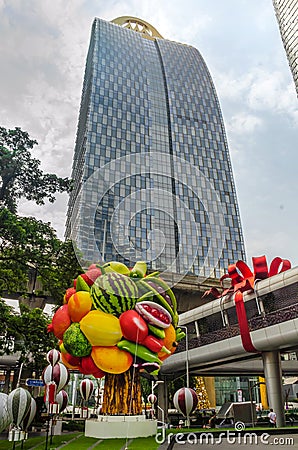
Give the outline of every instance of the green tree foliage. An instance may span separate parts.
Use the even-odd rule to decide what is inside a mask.
[[[141,377],[140,381],[141,381],[142,396],[143,396],[145,403],[147,403],[147,398],[151,393],[151,381],[150,381],[146,378],[145,377]]]
[[[0,208],[0,295],[10,294],[14,293],[26,297],[28,294],[28,287],[29,277],[33,272],[33,276],[41,283],[42,287],[40,291],[36,290],[32,294],[38,296],[48,296],[54,299],[57,304],[61,304],[65,290],[72,285],[72,282],[82,270],[77,260],[71,241],[62,242],[56,236],[55,232],[48,223],[43,222],[31,217],[21,217],[11,212],[6,208]]]
[[[47,326],[51,320],[41,309],[37,308],[31,309],[24,305],[20,305],[20,315],[14,315],[14,325],[16,325],[14,351],[20,352],[19,362],[23,362],[26,367],[33,369],[38,372],[42,371],[44,367],[48,364],[46,360],[46,355],[49,350],[57,346],[57,340],[52,333],[47,333]]]
[[[20,304],[20,313],[14,312],[13,308],[7,305],[4,300],[0,299],[0,318],[1,322],[0,343],[0,355],[8,355],[13,353],[17,355],[19,364],[23,363],[26,368],[40,373],[47,364],[46,355],[51,348],[55,348],[57,344],[57,340],[52,333],[47,333],[47,326],[50,322],[50,318],[39,308],[30,309],[25,305]]]
[[[0,205],[7,207],[11,212],[16,212],[18,200],[22,197],[34,201],[39,205],[43,205],[46,199],[53,203],[56,200],[54,194],[58,192],[69,192],[71,188],[71,181],[67,178],[60,178],[53,174],[44,173],[40,168],[40,161],[31,156],[31,150],[38,141],[30,139],[29,134],[18,127],[14,129],[7,129],[0,126]]]
[[[32,217],[22,217],[17,215],[17,204],[21,197],[34,201],[40,205],[44,204],[46,198],[53,203],[57,192],[69,192],[71,185],[70,180],[60,178],[53,174],[45,174],[40,170],[40,161],[31,157],[30,150],[38,143],[34,140],[30,139],[28,133],[18,128],[10,131],[0,126],[0,297],[11,296],[29,300],[33,300],[37,297],[51,298],[56,304],[61,305],[65,291],[82,270],[78,263],[71,241],[62,242],[58,239],[55,232],[49,223],[45,223]],[[56,346],[57,340],[53,335],[47,333],[47,326],[51,319],[38,308],[32,308],[20,303],[20,314],[15,313],[4,301],[0,299],[0,355],[15,353],[25,369],[30,371],[34,370],[40,372],[47,364],[45,359],[47,351]]]
[[[6,304],[4,300],[0,299],[0,319],[1,323],[0,340],[0,356],[7,354],[9,354],[13,351],[14,347],[15,327],[13,310],[10,306]]]

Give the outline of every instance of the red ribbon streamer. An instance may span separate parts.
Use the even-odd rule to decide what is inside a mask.
[[[245,306],[243,300],[243,292],[253,290],[255,281],[265,279],[287,270],[291,268],[290,260],[282,259],[276,256],[272,261],[268,272],[266,256],[252,257],[254,271],[253,273],[244,261],[240,260],[228,267],[228,273],[221,277],[220,281],[222,286],[223,280],[228,278],[231,279],[231,287],[225,290],[221,293],[215,288],[214,288],[204,294],[212,293],[215,297],[220,297],[230,293],[234,293],[234,299],[239,327],[243,348],[244,346],[245,351],[254,353],[259,351],[254,346],[251,339],[249,326],[246,313]]]
[[[245,306],[243,300],[243,292],[237,291],[235,294],[234,299],[236,310],[239,327],[242,344],[245,351],[253,353],[258,352],[258,351],[254,346],[251,339],[249,326],[246,313]]]

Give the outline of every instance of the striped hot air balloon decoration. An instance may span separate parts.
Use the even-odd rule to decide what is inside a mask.
[[[83,379],[80,384],[80,392],[82,397],[85,402],[89,402],[88,401],[94,389],[94,385],[92,381],[90,379],[86,378],[87,379]],[[82,405],[81,415],[83,418],[87,418],[88,416],[88,407],[84,407],[83,403]]]
[[[7,402],[7,406],[10,417],[11,422],[14,426],[19,427],[24,418],[27,414],[30,408],[31,404],[31,400],[32,398],[30,394],[26,389],[22,388],[17,388],[11,392],[8,396]]]
[[[28,412],[25,416],[21,424],[21,428],[26,431],[28,430],[36,414],[37,408],[35,399],[31,398],[31,401],[30,406]]]
[[[53,380],[57,387],[57,392],[61,391],[69,381],[69,372],[67,368],[61,363],[57,363],[53,366],[49,364],[44,370],[42,376],[45,385],[49,384]]]
[[[59,351],[55,349],[51,349],[47,354],[47,360],[51,366],[54,366],[60,361],[61,355]]]
[[[8,400],[8,395],[4,393],[0,393],[0,433],[4,431],[8,426],[10,422],[10,415],[9,415],[7,406]]]
[[[188,417],[191,412],[194,411],[197,406],[198,402],[198,398],[196,393],[193,389],[182,387],[184,388],[179,389],[174,395],[173,401],[175,408],[179,411],[186,417]]]
[[[80,384],[80,391],[82,398],[86,401],[88,401],[93,392],[94,388],[94,384],[93,383],[90,379],[86,378],[87,379],[83,379]]]
[[[150,394],[149,396],[148,394],[147,401],[152,404],[156,403],[157,399],[156,395],[154,394]]]
[[[61,390],[56,396],[56,402],[58,403],[59,407],[59,413],[61,413],[66,407],[68,403],[68,395],[66,391],[65,390]]]

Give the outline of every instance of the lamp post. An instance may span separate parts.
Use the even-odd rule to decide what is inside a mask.
[[[186,339],[185,343],[186,347],[186,387],[189,388],[189,355],[188,350],[189,352],[188,343],[188,330],[186,326],[179,325],[179,327],[185,330],[186,337],[184,338]]]
[[[153,381],[155,380],[152,380],[151,385],[151,392],[152,396],[154,394],[154,390],[159,384],[163,384],[164,382],[163,380],[159,380],[155,382]]]
[[[165,430],[166,427],[165,422],[165,413],[163,408],[161,408],[157,403],[157,410],[158,408],[161,412],[162,432],[162,442],[165,442],[166,431]],[[154,395],[154,390],[159,384],[163,384],[164,382],[163,380],[159,380],[155,382],[152,379],[151,386],[151,394]]]
[[[186,359],[186,387],[189,388],[189,355],[188,350],[189,352],[188,343],[188,328],[185,326],[179,325],[179,327],[185,330],[185,335],[186,333],[185,340]],[[187,413],[186,420],[186,426],[188,427],[190,426],[190,422],[189,413]]]
[[[251,407],[251,411],[252,427],[256,426],[255,425],[254,418],[254,410],[253,401],[252,392],[254,388],[254,387],[262,385],[266,385],[266,383],[264,382],[257,382],[252,385],[251,386],[251,381],[255,381],[254,380],[248,379],[249,386],[249,395]]]
[[[77,396],[77,390],[78,378],[78,374],[75,373],[74,376],[72,387],[72,420],[74,419],[75,415],[76,402]]]
[[[163,384],[165,382],[161,380],[153,381],[155,380],[152,380],[151,385],[151,395],[154,396],[154,390],[159,384]],[[154,408],[152,403],[152,419],[154,415]],[[157,406],[159,405],[156,406],[160,409],[161,409],[161,408]]]

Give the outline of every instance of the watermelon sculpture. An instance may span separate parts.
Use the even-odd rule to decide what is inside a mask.
[[[109,313],[119,317],[121,313],[134,308],[138,297],[138,290],[137,283],[131,278],[118,272],[111,272],[101,275],[96,281],[91,288],[90,296],[91,295],[94,308],[99,309],[107,313]]]
[[[105,392],[102,412],[109,414],[141,414],[141,393],[139,375],[140,371],[157,374],[163,361],[175,351],[177,344],[185,335],[178,326],[178,319],[176,299],[171,289],[159,276],[157,272],[147,275],[147,264],[139,260],[131,270],[122,263],[112,261],[99,267],[94,264],[74,281],[74,286],[66,290],[64,304],[57,310],[48,329],[58,338],[63,363],[70,369],[79,371],[99,378],[105,376]],[[125,390],[131,393],[131,397],[123,394]]]

